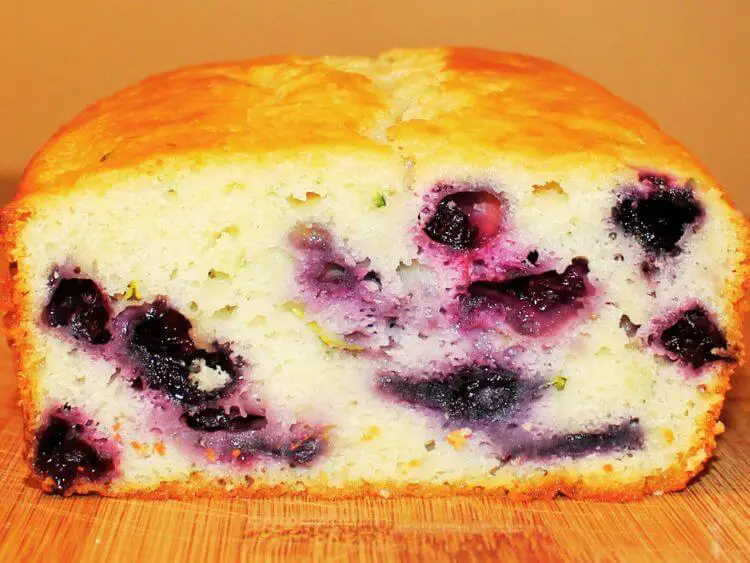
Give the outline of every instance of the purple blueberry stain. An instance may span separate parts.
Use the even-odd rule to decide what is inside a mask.
[[[315,223],[298,223],[290,232],[288,236],[295,262],[297,287],[304,306],[305,319],[316,322],[327,331],[356,348],[373,349],[388,344],[387,327],[390,319],[399,316],[399,300],[385,292],[380,272],[372,269],[369,259],[355,259],[343,244],[338,243],[332,233],[325,226]]]
[[[317,458],[325,452],[327,443],[321,436],[312,435],[291,442],[286,445],[283,450],[283,454],[292,467],[308,466]]]
[[[93,280],[86,278],[61,278],[56,281],[48,303],[44,311],[43,316],[48,326],[58,328],[64,327],[73,338],[95,345],[107,344],[113,338],[109,328],[110,316],[110,308],[106,297],[99,287]]]
[[[428,237],[435,242],[453,249],[463,251],[479,247],[498,233],[501,227],[501,213],[502,207],[500,199],[490,190],[481,189],[468,191],[456,191],[440,199],[433,213],[424,225],[423,230]],[[432,192],[438,193],[453,190],[452,186],[439,184]]]
[[[330,291],[331,287],[340,287],[349,289],[355,286],[358,281],[356,276],[350,267],[333,262],[327,262],[321,265],[320,270],[316,276],[316,281],[323,287]]]
[[[632,451],[642,449],[644,441],[644,434],[638,418],[632,418],[625,422],[617,424],[609,424],[599,430],[547,436],[537,436],[519,441],[509,447],[506,453],[509,457],[525,459],[545,459],[555,457],[577,458],[593,454],[600,454],[618,451]]]
[[[235,421],[242,418],[237,427],[232,427],[231,416],[226,419],[220,416],[218,426],[214,420],[204,421],[199,425],[205,427],[198,430],[192,427],[181,435],[184,442],[191,442],[198,452],[212,451],[216,462],[247,466],[263,458],[288,463],[291,467],[309,466],[327,451],[327,440],[323,429],[299,423],[285,429],[261,416],[245,415],[244,417],[234,416]],[[210,418],[217,414],[211,413]],[[183,424],[188,424],[183,418]]]
[[[215,432],[220,431],[237,432],[256,431],[261,430],[266,427],[267,421],[265,416],[252,414],[242,415],[238,413],[226,412],[226,410],[220,407],[206,407],[192,411],[187,411],[179,419],[191,429],[206,432]]]
[[[299,223],[290,232],[289,239],[292,247],[296,252],[298,260],[298,270],[297,277],[304,290],[319,297],[334,297],[339,299],[353,297],[358,297],[366,301],[376,299],[371,285],[361,283],[377,280],[377,286],[380,287],[380,275],[367,267],[368,261],[357,262],[336,245],[332,234],[323,225]]]
[[[383,374],[379,377],[377,386],[381,393],[395,398],[400,401],[441,413],[450,421],[468,423],[492,423],[510,420],[519,408],[529,397],[531,389],[529,384],[520,380],[516,373],[504,367],[496,365],[465,365],[449,373],[433,374],[426,378],[405,377],[394,373]]]
[[[641,174],[639,188],[627,190],[619,196],[617,204],[612,208],[612,218],[615,224],[628,236],[637,240],[646,251],[655,254],[674,253],[679,251],[678,243],[682,238],[688,226],[696,223],[703,214],[703,210],[690,188],[677,185],[668,177],[649,174]]]
[[[646,187],[659,187],[661,188],[668,187],[674,184],[674,178],[669,175],[646,171],[640,171],[638,177],[639,182]]]
[[[728,354],[728,342],[722,331],[718,327],[704,308],[700,306],[694,306],[680,314],[673,324],[662,330],[659,336],[660,343],[669,354],[673,358],[688,364],[697,369],[709,363],[721,360],[733,360]]]
[[[465,294],[461,298],[461,307],[464,315],[469,319],[479,320],[480,327],[486,319],[480,318],[496,312],[503,315],[504,322],[519,334],[536,336],[548,333],[573,316],[585,306],[585,300],[593,293],[587,278],[589,272],[588,261],[584,258],[579,257],[573,259],[570,265],[561,273],[553,269],[541,273],[518,276],[498,281],[480,280],[470,283]],[[480,319],[474,317],[478,312]]]
[[[440,415],[445,421],[444,427],[453,429],[467,426],[486,435],[490,444],[504,461],[514,459],[546,459],[554,457],[581,457],[586,455],[635,450],[643,447],[644,435],[638,418],[631,418],[621,423],[608,424],[591,431],[561,433],[554,430],[534,431],[522,422],[533,407],[533,403],[542,393],[561,392],[521,377],[518,373],[496,365],[467,365],[448,373],[431,374],[427,377],[405,376],[392,373],[380,374],[376,387],[383,396]]]
[[[96,435],[89,420],[76,409],[64,407],[55,410],[47,416],[43,425],[37,430],[33,462],[33,467],[36,473],[43,478],[45,487],[49,487],[49,492],[64,494],[73,486],[81,482],[97,483],[105,481],[114,475],[117,459],[116,451],[110,442]]]

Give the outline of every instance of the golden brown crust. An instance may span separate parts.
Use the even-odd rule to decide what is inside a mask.
[[[84,178],[107,172],[161,165],[167,161],[187,162],[194,155],[209,161],[212,155],[262,155],[299,152],[301,148],[391,151],[421,156],[442,145],[447,137],[469,155],[477,145],[483,154],[505,154],[541,164],[553,159],[556,167],[578,166],[582,157],[638,168],[667,170],[682,177],[694,177],[707,186],[718,185],[705,169],[683,146],[665,135],[649,117],[595,83],[551,62],[521,55],[465,48],[388,52],[376,60],[312,59],[297,57],[274,57],[245,62],[203,65],[154,76],[88,108],[59,131],[35,156],[25,171],[16,199],[0,215],[1,244],[12,265],[2,274],[4,320],[17,371],[29,461],[33,453],[33,429],[37,424],[34,382],[38,361],[24,317],[30,309],[28,280],[12,266],[23,251],[17,247],[20,230],[33,214],[33,198],[76,190]],[[700,471],[714,450],[716,426],[733,367],[722,368],[712,392],[719,398],[698,426],[697,440],[681,460],[661,475],[626,486],[604,482],[582,486],[578,479],[552,475],[527,482],[510,491],[386,483],[340,489],[319,485],[299,493],[287,486],[232,488],[196,476],[190,483],[164,483],[152,491],[111,490],[107,485],[81,483],[69,492],[149,498],[202,495],[259,497],[290,493],[332,498],[368,495],[427,496],[451,494],[490,494],[521,498],[548,498],[560,495],[615,501],[632,500],[654,492],[679,490]],[[383,84],[392,63],[415,72],[438,62],[430,93],[457,102],[444,109],[428,100],[411,108],[414,118],[393,117],[392,105],[400,95],[398,82]],[[738,312],[726,328],[731,342],[741,343],[741,298],[747,286],[750,266],[746,258],[734,277],[727,281],[725,295]],[[735,227],[742,233],[744,257],[750,255],[750,233],[738,216]],[[372,132],[381,124],[387,131],[386,139]],[[462,123],[484,123],[465,132]],[[695,466],[688,465],[691,458],[701,459]]]
[[[368,135],[377,120],[383,120],[398,91],[398,83],[386,89],[379,82],[391,72],[386,63],[394,61],[412,71],[433,64],[436,57],[442,70],[430,86],[431,92],[460,101],[448,109],[431,108],[424,118],[394,119],[389,128],[389,145],[412,144],[417,152],[420,145],[441,143],[450,136],[452,146],[482,144],[483,149],[501,148],[503,153],[544,159],[551,156],[559,162],[569,156],[574,164],[583,153],[599,158],[610,157],[633,167],[672,169],[677,173],[710,179],[710,175],[687,150],[665,134],[643,112],[606,91],[601,86],[549,61],[522,55],[467,48],[389,52],[368,64],[342,65],[341,60],[279,57],[232,63],[218,63],[181,69],[149,78],[89,107],[53,136],[31,161],[20,184],[18,196],[40,191],[50,193],[73,189],[80,177],[192,154],[261,154],[298,151],[301,147],[376,147],[383,142]],[[482,123],[464,135],[461,123]]]
[[[282,495],[299,497],[336,500],[363,497],[400,498],[408,497],[475,496],[489,496],[506,498],[516,501],[538,499],[551,499],[561,495],[571,498],[615,502],[623,502],[637,500],[655,493],[660,494],[682,490],[691,479],[703,469],[705,462],[688,472],[684,467],[674,466],[662,474],[626,484],[609,482],[605,479],[595,483],[589,482],[584,485],[580,479],[550,475],[518,483],[512,488],[472,486],[448,483],[437,485],[414,483],[407,484],[394,482],[364,483],[348,487],[333,487],[322,484],[313,485],[302,488],[294,485],[258,486],[249,481],[247,486],[228,486],[227,482],[208,480],[196,472],[188,482],[164,482],[151,490],[119,488],[114,491],[104,484],[81,482],[66,491],[66,495],[81,494],[150,499],[217,497],[270,498]],[[53,489],[52,485],[32,476],[43,490],[50,493]]]

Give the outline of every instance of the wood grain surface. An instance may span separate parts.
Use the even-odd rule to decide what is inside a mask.
[[[719,440],[718,456],[686,491],[630,504],[585,503],[567,500],[519,503],[484,498],[380,499],[337,501],[291,498],[273,500],[205,499],[182,501],[149,501],[106,499],[91,497],[64,498],[46,496],[26,483],[27,472],[22,460],[22,426],[8,348],[0,343],[0,557],[0,562],[145,561],[403,561],[562,560],[585,561],[750,561],[750,378],[739,372],[722,418],[728,430]]]

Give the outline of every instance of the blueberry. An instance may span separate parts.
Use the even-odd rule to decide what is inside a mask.
[[[325,448],[325,442],[322,438],[314,436],[310,436],[300,440],[295,441],[286,447],[284,452],[291,466],[304,466],[308,465],[317,457],[322,454]]]
[[[182,415],[180,420],[192,429],[207,432],[225,431],[236,432],[262,430],[266,425],[266,417],[258,415],[250,415],[244,416],[228,413],[223,408],[207,407],[195,412],[187,412]]]
[[[102,455],[81,436],[81,427],[59,416],[49,416],[45,425],[37,433],[35,454],[33,464],[35,471],[43,477],[51,479],[54,484],[52,492],[62,494],[72,486],[77,480],[97,481],[113,471],[114,467],[113,460]]]
[[[618,425],[610,425],[600,431],[592,432],[567,434],[529,441],[516,446],[511,453],[525,458],[580,457],[591,454],[625,450],[636,450],[643,447],[643,432],[637,418]]]
[[[429,238],[441,244],[460,250],[465,250],[479,246],[498,232],[500,227],[500,201],[496,196],[486,191],[466,191],[452,194],[442,199],[439,203],[434,213],[425,226],[424,231]]]
[[[98,345],[108,343],[113,336],[108,328],[110,314],[108,305],[102,292],[93,280],[82,278],[64,278],[59,281],[52,294],[44,314],[47,324],[52,327],[67,327],[71,335],[76,339]]]
[[[588,290],[586,282],[589,271],[587,259],[581,257],[573,259],[571,264],[561,273],[551,270],[542,273],[517,277],[502,281],[479,281],[471,283],[463,302],[464,309],[468,312],[484,308],[501,308],[505,313],[505,321],[516,331],[522,334],[536,335],[546,332],[565,319],[566,315],[575,311],[583,306],[582,299],[587,296]]]
[[[146,350],[150,355],[162,357],[184,364],[189,365],[195,355],[196,347],[189,333],[192,327],[190,321],[176,310],[168,307],[164,302],[160,301],[148,308],[143,318],[134,324],[132,343]]]
[[[622,197],[612,211],[613,220],[627,235],[636,239],[647,251],[655,253],[674,252],[687,226],[695,222],[702,214],[702,210],[690,189],[673,187],[664,187],[664,182],[654,180],[651,184],[658,186],[658,189],[654,189],[645,195],[630,194]]]
[[[230,357],[230,351],[225,347],[218,347],[213,351],[198,349],[190,335],[191,322],[178,311],[166,305],[163,300],[137,308],[138,313],[130,320],[130,339],[129,348],[132,358],[139,367],[141,374],[150,388],[163,391],[179,402],[193,404],[220,397],[238,377],[237,367]],[[231,382],[225,387],[210,391],[201,391],[190,379],[190,369],[193,362],[203,359],[207,366],[214,369],[221,369],[230,375]]]
[[[443,412],[448,419],[466,422],[491,422],[508,420],[517,408],[521,398],[521,386],[517,374],[498,366],[476,365],[467,365],[454,372],[427,379],[408,378],[392,374],[382,376],[379,380],[379,388],[386,393],[408,403]]]
[[[723,355],[717,355],[713,350],[726,350],[729,344],[722,332],[709,317],[706,311],[700,307],[695,307],[684,312],[676,322],[661,332],[660,339],[664,348],[681,360],[696,368],[700,368],[707,363],[729,358]]]
[[[462,211],[454,201],[449,201],[444,199],[439,204],[435,213],[425,227],[425,232],[433,241],[461,250],[470,248],[473,244],[477,234],[477,230],[471,226],[468,216]]]

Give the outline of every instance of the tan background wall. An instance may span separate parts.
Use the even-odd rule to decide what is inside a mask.
[[[290,0],[280,1],[200,0],[0,0],[0,184],[11,185],[34,150],[63,122],[92,101],[150,73],[194,62],[252,57],[272,53],[332,54],[373,53],[388,47],[445,44],[475,45],[530,53],[557,60],[599,81],[612,90],[642,107],[709,165],[746,211],[750,211],[750,180],[750,156],[747,144],[750,130],[750,0],[656,0],[496,1],[484,0],[356,1]]]

